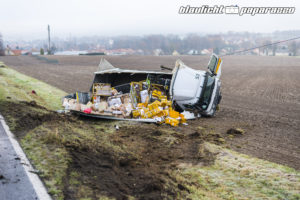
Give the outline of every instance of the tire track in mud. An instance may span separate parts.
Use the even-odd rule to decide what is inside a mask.
[[[205,165],[210,165],[214,163],[215,155],[204,148],[203,141],[209,141],[214,142],[219,136],[215,135],[211,136],[198,132],[193,132],[186,134],[181,134],[177,132],[169,133],[169,137],[173,137],[171,143],[165,133],[158,129],[155,125],[148,124],[138,129],[134,126],[123,127],[112,136],[110,140],[116,145],[127,151],[127,152],[118,153],[108,147],[100,146],[92,148],[81,143],[82,144],[67,142],[64,144],[67,148],[72,158],[72,162],[70,166],[69,170],[75,170],[81,174],[79,181],[87,185],[92,185],[94,198],[97,199],[102,195],[113,197],[117,199],[127,199],[132,196],[138,199],[172,199],[176,198],[178,193],[184,196],[185,192],[190,192],[181,183],[176,181],[169,173],[181,163],[189,163]],[[76,188],[72,187],[68,187],[70,178],[66,178],[65,199],[76,199]]]

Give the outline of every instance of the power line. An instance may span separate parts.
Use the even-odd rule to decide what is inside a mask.
[[[273,45],[281,43],[290,41],[300,39],[300,35],[299,37],[297,37],[289,39],[276,42],[267,44],[260,46],[255,47],[244,50],[234,52],[219,56],[221,57],[228,56],[228,55],[232,55],[240,53],[245,52],[259,48],[260,48]]]

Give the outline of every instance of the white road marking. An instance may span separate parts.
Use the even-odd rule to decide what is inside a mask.
[[[26,156],[15,137],[10,131],[2,115],[0,115],[0,120],[3,127],[17,155],[20,159],[24,169],[29,179],[32,184],[35,191],[37,195],[40,200],[52,200],[52,199],[48,193],[47,190],[37,174],[31,172],[35,172],[36,171],[32,166]]]

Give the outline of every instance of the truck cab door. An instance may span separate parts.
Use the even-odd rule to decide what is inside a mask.
[[[220,78],[221,74],[221,71],[222,59],[217,56],[216,54],[212,54],[212,55],[208,64],[208,70],[212,75],[218,77],[216,78]]]

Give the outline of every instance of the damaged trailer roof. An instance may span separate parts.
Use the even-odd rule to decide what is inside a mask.
[[[170,71],[165,72],[159,71],[152,71],[138,70],[122,69],[114,67],[111,63],[109,63],[106,59],[102,58],[99,64],[99,66],[98,71],[94,72],[96,74],[114,73],[129,73],[133,74],[140,73],[146,74],[144,73],[157,74],[172,74],[172,72]]]

